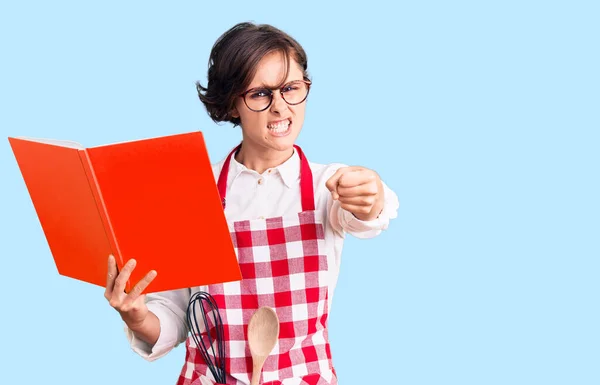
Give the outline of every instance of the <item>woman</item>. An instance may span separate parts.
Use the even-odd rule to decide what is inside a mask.
[[[252,373],[251,359],[244,332],[250,316],[258,307],[269,306],[276,310],[281,323],[278,345],[265,363],[261,379],[262,384],[336,384],[337,380],[332,362],[327,334],[327,320],[337,279],[344,236],[349,233],[361,238],[373,237],[380,233],[396,215],[398,204],[397,196],[382,182],[377,173],[364,167],[350,167],[340,164],[321,165],[309,162],[300,148],[294,144],[303,124],[306,102],[310,88],[306,55],[302,47],[289,35],[271,26],[240,23],[219,37],[211,52],[207,87],[198,86],[199,96],[213,120],[241,126],[242,142],[213,168],[236,249],[243,279],[238,282],[139,296],[156,275],[154,271],[148,273],[128,295],[122,289],[136,263],[130,260],[118,276],[114,259],[109,257],[109,271],[105,296],[127,324],[125,329],[133,350],[149,361],[158,359],[180,343],[186,341],[186,361],[177,384],[214,384],[213,377],[201,359],[186,326],[186,311],[191,295],[199,290],[207,291],[215,297],[227,332],[227,384],[248,384]]]

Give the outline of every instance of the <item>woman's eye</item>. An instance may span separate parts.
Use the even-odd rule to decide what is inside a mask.
[[[295,85],[288,85],[283,88],[283,92],[287,92],[296,90],[299,88]]]
[[[252,92],[250,95],[252,99],[268,97],[269,95],[268,91],[264,90],[259,90]]]

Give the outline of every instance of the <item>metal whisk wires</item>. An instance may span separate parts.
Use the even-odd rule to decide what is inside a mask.
[[[200,291],[193,294],[188,305],[187,312],[187,321],[191,334],[204,361],[213,375],[216,382],[222,384],[226,384],[225,359],[225,344],[223,336],[223,323],[215,300],[211,295],[202,291]],[[198,325],[197,310],[198,306],[194,306],[199,304],[205,334],[207,338],[202,337],[202,330]],[[215,339],[213,340],[211,329],[214,328]],[[212,325],[208,325],[211,320]],[[212,313],[212,320],[210,316]]]

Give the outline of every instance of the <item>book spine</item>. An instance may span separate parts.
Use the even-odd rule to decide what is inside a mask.
[[[89,157],[88,151],[82,148],[79,152],[90,186],[92,192],[101,218],[111,247],[112,253],[116,260],[118,271],[120,271],[124,264],[123,258],[120,251],[116,237],[113,230],[107,210],[102,197],[102,193],[95,174],[92,163]],[[127,280],[125,291],[130,292],[130,281]],[[108,255],[107,257],[107,263],[108,261]]]

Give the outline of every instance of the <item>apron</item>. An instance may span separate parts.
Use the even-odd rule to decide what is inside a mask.
[[[312,172],[300,147],[294,145],[301,162],[300,181],[302,212],[273,218],[228,222],[243,279],[239,281],[208,285],[205,291],[211,294],[217,303],[224,327],[226,385],[249,385],[252,374],[252,359],[247,340],[247,326],[250,318],[259,307],[268,306],[274,309],[280,321],[280,332],[278,342],[265,362],[260,380],[262,385],[337,385],[337,378],[332,362],[327,328],[328,314],[328,264],[324,244],[324,226],[316,220]],[[186,341],[186,360],[176,385],[215,385],[214,379],[196,346],[193,337],[189,336]],[[217,185],[225,210],[226,198],[226,185],[231,156],[240,148],[241,143],[226,157]]]

